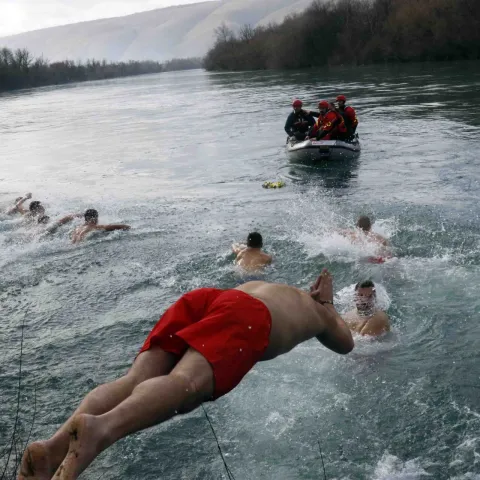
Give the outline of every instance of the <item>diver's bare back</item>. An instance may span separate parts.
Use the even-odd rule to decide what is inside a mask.
[[[272,321],[269,345],[261,361],[269,360],[289,351],[299,344],[322,333],[326,326],[322,317],[333,314],[313,300],[310,295],[294,287],[282,284],[275,284],[259,281],[251,281],[235,288],[256,298],[266,305],[270,312]]]
[[[95,229],[96,228],[92,228],[92,226],[88,225],[84,225],[77,227],[72,234],[72,235],[71,239],[72,243],[77,243],[83,240],[89,232]]]

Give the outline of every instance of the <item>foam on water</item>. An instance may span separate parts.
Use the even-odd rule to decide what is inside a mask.
[[[373,474],[372,480],[415,480],[424,478],[428,478],[433,476],[423,469],[418,459],[414,459],[404,462],[397,457],[386,452],[375,467]]]

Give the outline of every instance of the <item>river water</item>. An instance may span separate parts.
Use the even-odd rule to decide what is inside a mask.
[[[333,272],[340,307],[348,309],[352,284],[369,277],[376,282],[392,322],[393,332],[379,342],[358,338],[353,353],[339,357],[312,340],[270,363],[258,364],[235,391],[206,407],[229,467],[237,480],[323,479],[321,448],[327,479],[480,479],[480,248],[480,157],[480,64],[427,64],[287,73],[230,73],[180,72],[33,90],[0,96],[0,206],[28,191],[44,203],[51,217],[97,207],[102,222],[128,222],[133,230],[90,239],[77,247],[69,244],[70,225],[46,241],[16,218],[0,218],[0,455],[9,449],[16,415],[21,334],[24,321],[23,359],[17,443],[26,442],[34,416],[32,440],[51,436],[89,390],[124,373],[162,311],[185,291],[202,286],[232,288],[243,280],[233,265],[229,247],[255,229],[263,233],[266,250],[276,258],[265,279],[306,288],[325,264]],[[101,455],[81,479],[224,479],[228,476],[202,409],[121,441]],[[283,126],[292,98],[298,96],[314,109],[317,100],[344,92],[357,110],[363,151],[357,160],[311,167],[291,163],[285,151]],[[366,250],[353,246],[335,232],[352,224],[360,213],[375,218],[375,230],[390,237],[397,258],[380,266],[361,262]],[[285,180],[286,187],[277,191],[261,189],[265,180]]]

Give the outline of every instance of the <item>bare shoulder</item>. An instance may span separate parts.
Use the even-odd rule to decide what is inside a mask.
[[[270,255],[264,252],[262,252],[262,257],[264,260],[265,261],[269,263],[272,261],[273,257]]]
[[[390,331],[389,317],[386,313],[382,311],[378,311],[370,318],[363,329],[362,328],[361,334],[366,335],[370,335],[375,336],[380,335],[386,332]]]
[[[386,312],[378,310],[373,316],[371,320],[375,320],[384,322],[388,323],[389,321],[389,317]]]
[[[387,238],[379,234],[374,234],[374,239],[379,243],[385,246],[388,246],[389,244]]]

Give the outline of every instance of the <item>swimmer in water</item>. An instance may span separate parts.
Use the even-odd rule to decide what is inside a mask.
[[[393,257],[389,249],[390,245],[388,240],[386,238],[379,234],[372,232],[372,222],[368,216],[360,216],[356,224],[357,230],[345,230],[340,233],[350,239],[354,243],[362,243],[366,241],[370,243],[378,246],[375,252],[375,256],[368,257],[368,260],[374,263],[382,263],[387,259]]]
[[[45,213],[45,209],[40,201],[32,201],[29,205],[29,210],[24,213],[24,218],[28,223],[32,224],[43,224],[48,223],[49,217]]]
[[[374,283],[369,280],[358,283],[355,287],[355,298],[356,308],[343,316],[344,320],[351,330],[362,335],[378,336],[386,332],[390,331],[389,317],[386,313],[380,310],[376,309],[376,291]]]
[[[122,438],[195,410],[207,401],[213,401],[225,395],[236,387],[256,363],[271,360],[290,351],[299,344],[315,338],[327,348],[338,354],[347,354],[355,347],[351,333],[334,308],[332,276],[324,269],[308,293],[288,285],[263,282],[248,282],[234,289],[224,290],[209,288],[196,289],[185,294],[166,310],[149,335],[129,371],[124,376],[106,384],[98,386],[84,398],[74,413],[49,440],[33,442],[24,452],[17,480],[76,480],[101,453]],[[254,410],[256,399],[250,399]]]
[[[23,215],[28,212],[23,208],[23,204],[29,199],[31,199],[32,195],[31,193],[27,193],[24,197],[18,197],[16,198],[13,206],[7,209],[5,213],[8,215],[13,215],[17,213]]]
[[[263,237],[257,232],[251,232],[247,238],[247,245],[233,245],[232,249],[236,256],[235,263],[246,271],[253,272],[261,270],[272,263],[272,257],[262,251],[263,243]]]
[[[55,233],[58,229],[60,227],[72,221],[77,218],[81,218],[85,215],[82,213],[77,214],[70,214],[65,216],[54,222],[43,232],[43,235],[47,235]],[[50,217],[46,215],[41,216],[43,217],[38,218],[37,223],[40,225],[45,225],[50,223]]]
[[[344,231],[343,233],[354,241],[361,241],[366,238],[368,240],[378,244],[384,247],[388,247],[389,243],[387,239],[381,235],[371,231],[372,226],[372,222],[368,216],[360,216],[356,224],[357,230],[349,231]]]
[[[83,240],[90,232],[95,231],[106,231],[108,232],[116,230],[128,230],[131,228],[129,225],[121,224],[116,224],[98,225],[98,211],[94,209],[88,209],[84,215],[85,220],[85,224],[76,228],[72,234],[72,243],[78,243]]]

